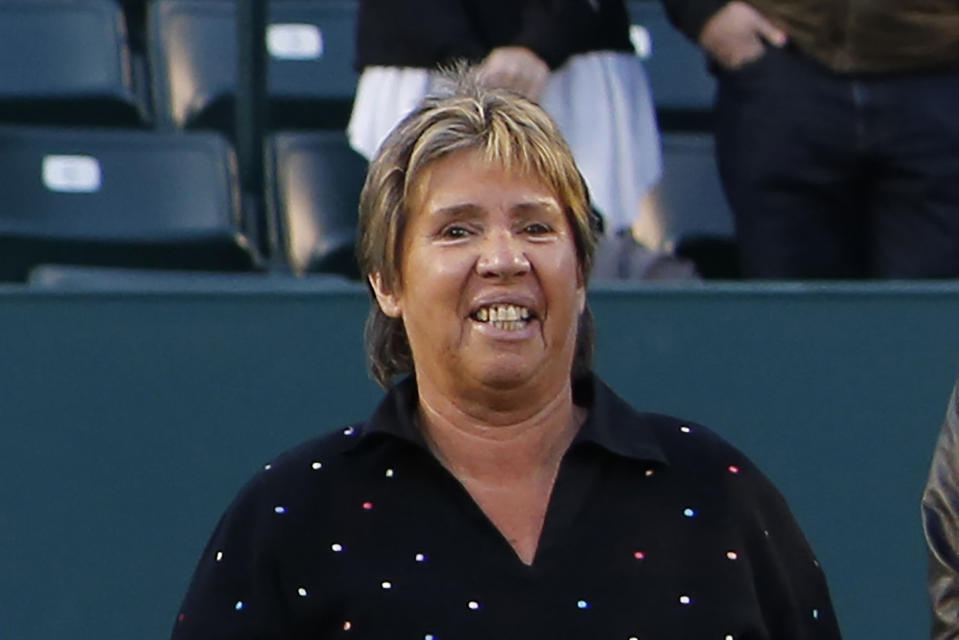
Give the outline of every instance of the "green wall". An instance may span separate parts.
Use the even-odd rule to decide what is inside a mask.
[[[166,638],[195,561],[220,512],[244,480],[275,453],[314,434],[365,417],[380,393],[364,372],[361,339],[366,293],[340,286],[328,291],[255,285],[146,292],[0,289],[0,637],[22,640]],[[932,448],[959,362],[959,284],[918,285],[714,285],[685,288],[595,288],[590,297],[598,325],[597,369],[620,393],[642,409],[672,413],[706,423],[751,455],[785,493],[827,571],[846,638],[923,637],[928,626],[924,586],[925,564],[918,505]]]

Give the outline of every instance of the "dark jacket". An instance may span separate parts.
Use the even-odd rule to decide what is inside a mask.
[[[929,553],[928,576],[928,587],[933,611],[932,636],[934,640],[953,639],[959,637],[959,381],[952,394],[936,446],[930,471],[922,502],[922,520]]]
[[[839,72],[897,72],[959,66],[959,4],[954,0],[746,0],[785,30],[796,47],[832,70]],[[726,0],[662,0],[673,23],[691,39],[696,42],[703,27],[710,17],[726,4]]]
[[[397,66],[429,68],[461,58],[476,62],[483,58],[495,47],[513,45],[529,47],[553,69],[560,67],[572,54],[602,50],[632,51],[629,35],[629,20],[623,0],[361,0],[359,9],[355,66],[360,70],[368,66]]]

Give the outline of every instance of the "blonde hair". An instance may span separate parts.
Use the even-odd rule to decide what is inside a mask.
[[[551,118],[538,105],[510,91],[482,87],[469,72],[458,70],[451,78],[452,88],[448,93],[429,97],[391,132],[370,164],[360,199],[357,254],[361,273],[366,280],[377,273],[385,290],[401,289],[400,274],[402,240],[411,196],[424,169],[443,157],[460,150],[479,150],[486,161],[525,175],[535,176],[553,190],[565,207],[584,281],[590,273],[598,231],[586,187],[567,145]],[[401,319],[386,317],[373,298],[366,325],[365,340],[370,373],[383,387],[389,387],[394,376],[413,372],[412,356]],[[581,317],[574,371],[588,367],[592,350],[592,324],[588,306]]]

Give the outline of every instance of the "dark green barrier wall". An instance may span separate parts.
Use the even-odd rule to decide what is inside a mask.
[[[362,292],[39,293],[12,289],[0,294],[0,637],[28,640],[166,638],[194,563],[218,515],[241,483],[277,451],[314,434],[365,416],[380,393],[364,374],[360,330],[367,303]],[[828,572],[846,638],[921,638],[927,628],[923,549],[917,507],[934,439],[959,362],[959,286],[814,288],[785,286],[594,291],[591,299],[598,323],[597,368],[622,394],[643,409],[675,413],[711,425],[759,462],[787,496]]]

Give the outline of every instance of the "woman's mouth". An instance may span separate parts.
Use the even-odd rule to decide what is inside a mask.
[[[471,314],[472,319],[481,323],[487,323],[498,329],[507,330],[518,330],[524,328],[535,315],[531,310],[526,307],[510,304],[494,304],[481,307]]]

